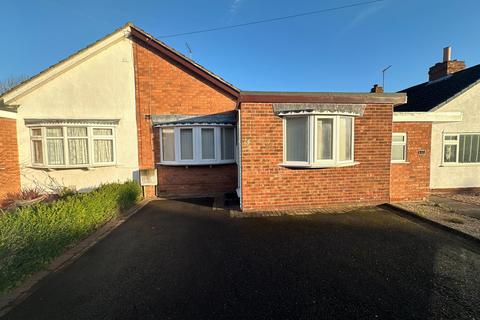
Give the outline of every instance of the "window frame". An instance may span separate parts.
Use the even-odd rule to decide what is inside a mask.
[[[282,166],[291,167],[321,168],[328,167],[338,167],[355,165],[355,118],[353,115],[345,114],[311,114],[301,113],[282,116],[283,128],[283,161]],[[294,117],[307,117],[307,161],[287,161],[287,138],[286,133],[287,120]],[[332,138],[332,159],[317,160],[316,155],[316,150],[317,146],[316,141],[316,134],[318,126],[317,121],[319,119],[333,119]],[[352,122],[351,123],[351,160],[340,160],[339,138],[340,130],[339,119],[344,117],[347,118],[351,118]]]
[[[442,132],[442,143],[441,162],[441,166],[480,166],[480,162],[459,162],[460,158],[460,136],[465,135],[463,136],[472,135],[479,135],[480,137],[480,132]],[[456,155],[455,162],[445,162],[445,145],[456,145]],[[446,140],[446,137],[456,137],[456,140]]]
[[[237,156],[236,125],[218,125],[210,124],[206,125],[200,124],[198,125],[167,125],[157,126],[159,133],[159,160],[158,165],[183,166],[219,165],[236,163]],[[233,128],[233,138],[234,158],[222,160],[221,157],[221,130],[226,127]],[[183,129],[192,129],[193,141],[193,159],[186,159],[182,160],[180,153],[181,149],[180,130]],[[202,159],[202,129],[214,129],[214,151],[215,159]],[[163,151],[163,129],[174,129],[174,161],[164,160]]]
[[[34,125],[29,127],[31,163],[31,167],[50,169],[64,169],[87,168],[113,166],[117,164],[116,147],[116,130],[115,126],[109,125],[74,124],[65,125],[63,124],[45,124],[43,125]],[[87,139],[88,163],[71,165],[70,162],[68,150],[68,143],[69,139]],[[94,162],[94,140],[111,140],[112,142],[113,161],[109,162]],[[64,164],[54,165],[48,163],[48,155],[47,140],[51,139],[63,139],[63,148]],[[72,127],[78,127],[87,128],[87,136],[77,137],[68,137],[68,128]],[[35,154],[33,141],[41,141],[42,149],[42,157],[43,163],[35,162]],[[46,132],[47,128],[62,128],[62,137],[47,137]],[[112,129],[112,135],[105,136],[101,135],[95,136],[93,134],[93,129]],[[40,129],[41,131],[41,136],[33,136],[33,130]]]
[[[391,163],[407,163],[407,158],[408,154],[407,149],[407,133],[405,132],[392,132],[391,154]],[[403,150],[403,159],[401,160],[396,160],[392,159],[393,151],[393,146],[395,145],[399,145],[404,147]],[[399,142],[395,142],[393,139],[394,136],[401,136],[404,138],[403,141]]]

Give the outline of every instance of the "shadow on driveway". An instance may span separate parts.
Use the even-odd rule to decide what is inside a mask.
[[[43,280],[38,290],[8,314],[7,319],[237,319],[315,319],[322,318],[437,319],[441,318],[472,319],[480,314],[480,250],[468,242],[430,226],[419,224],[379,208],[365,208],[352,213],[243,219],[229,218],[205,206],[171,200],[152,202],[71,265]]]

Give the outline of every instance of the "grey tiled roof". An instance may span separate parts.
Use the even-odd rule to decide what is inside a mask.
[[[457,72],[438,80],[427,82],[399,91],[407,94],[407,103],[395,107],[395,111],[402,112],[409,112],[417,111],[421,112],[428,111],[448,101],[480,80],[480,64],[461,71]]]

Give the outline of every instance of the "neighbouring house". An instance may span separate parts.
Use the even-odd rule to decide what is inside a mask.
[[[9,155],[0,159],[0,183],[9,182],[8,188],[1,186],[0,199],[5,193],[33,186],[54,192],[56,188],[69,187],[82,191],[91,189],[106,182],[136,179],[143,185],[145,196],[155,195],[168,197],[199,196],[237,192],[243,211],[323,207],[356,204],[377,204],[393,201],[422,199],[428,195],[431,185],[431,156],[435,152],[432,127],[461,119],[460,111],[410,113],[394,112],[409,104],[406,93],[384,93],[381,87],[375,86],[370,93],[308,92],[250,92],[242,91],[132,24],[127,25],[51,67],[0,96],[0,131],[5,138],[0,144],[0,154]],[[465,137],[458,136],[458,144],[465,144]],[[452,146],[453,139],[447,139]]]
[[[18,156],[18,147],[16,129],[16,114],[14,111],[7,108],[0,108],[0,200],[5,197],[8,193],[17,192],[20,188],[20,178]]]
[[[406,181],[411,178],[417,178],[422,184],[422,189],[426,190],[425,183],[426,171],[417,166],[415,171],[401,163],[418,162],[421,149],[428,152],[428,144],[432,145],[430,156],[422,158],[423,166],[429,165],[429,180],[428,186],[431,192],[455,191],[480,187],[480,64],[466,69],[464,61],[451,60],[451,47],[444,49],[443,61],[432,66],[429,71],[429,81],[420,84],[400,91],[408,95],[408,103],[395,107],[394,122],[394,138],[399,146],[411,140],[414,145],[422,141],[422,146],[412,146],[415,150],[407,155],[402,153],[402,147],[398,146],[394,157],[398,167],[392,170],[392,177],[397,170],[399,174],[404,176],[401,180]],[[392,184],[392,188],[401,188],[401,183]],[[417,190],[410,189],[406,192],[416,193]],[[430,138],[426,135],[431,131]],[[427,127],[431,124],[431,130]],[[429,164],[425,162],[429,158]]]

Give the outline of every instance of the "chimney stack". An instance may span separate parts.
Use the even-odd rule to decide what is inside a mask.
[[[372,93],[384,93],[384,91],[383,87],[378,85],[379,84],[375,84],[371,90],[369,91]]]
[[[447,47],[443,49],[443,62],[437,63],[429,69],[429,81],[432,81],[440,79],[446,76],[465,69],[465,62],[457,60],[451,60],[451,47]]]

